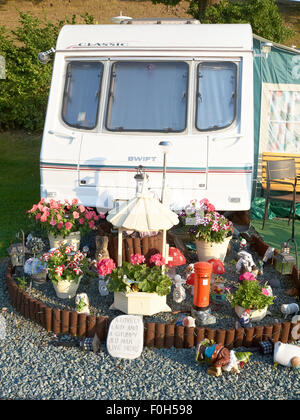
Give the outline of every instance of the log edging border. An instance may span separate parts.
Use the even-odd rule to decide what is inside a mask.
[[[144,346],[158,348],[192,348],[205,338],[210,339],[229,348],[257,346],[260,341],[271,339],[275,342],[280,341],[284,343],[296,341],[291,334],[293,328],[300,322],[295,323],[285,322],[269,325],[260,325],[253,327],[226,329],[215,329],[208,327],[186,327],[174,324],[166,323],[144,322]],[[109,324],[113,318],[106,316],[99,316],[83,314],[72,311],[49,307],[39,300],[32,297],[18,286],[12,276],[12,268],[9,264],[6,275],[6,284],[12,306],[24,317],[38,324],[49,332],[56,334],[67,334],[81,338],[93,337],[96,332],[101,342],[106,340]],[[251,247],[262,257],[269,246],[256,235],[251,236]],[[297,267],[294,267],[291,277],[296,287],[298,287],[297,280]]]

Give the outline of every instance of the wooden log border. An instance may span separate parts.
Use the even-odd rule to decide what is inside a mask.
[[[273,325],[259,325],[259,326],[234,329],[213,329],[205,326],[199,327],[185,327],[169,323],[157,323],[144,321],[144,346],[158,348],[190,348],[195,347],[202,339],[207,338],[225,346],[230,349],[242,346],[249,347],[257,346],[260,341],[264,341],[271,339],[275,342],[280,341],[284,343],[292,342],[296,341],[291,334],[293,329],[300,321],[296,325],[289,322],[277,323]],[[40,301],[30,296],[24,291],[18,287],[12,276],[12,268],[10,264],[7,269],[6,282],[8,292],[12,306],[26,318],[38,324],[49,332],[57,334],[67,334],[81,338],[86,337],[93,337],[96,332],[101,342],[105,342],[107,336],[109,324],[112,318],[101,316],[78,314],[77,312],[49,307]],[[251,236],[251,247],[262,257],[268,247],[258,236]],[[297,270],[295,277],[297,279]]]

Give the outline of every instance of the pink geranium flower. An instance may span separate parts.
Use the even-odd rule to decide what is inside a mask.
[[[72,203],[73,205],[77,205],[78,204],[78,200],[79,199],[76,198],[72,199]]]
[[[101,213],[100,211],[99,216],[101,219],[105,219],[105,215],[102,211]]]
[[[83,205],[81,205],[78,207],[80,212],[83,213],[84,213],[86,209],[85,208]]]
[[[63,226],[63,222],[59,222],[57,225],[57,227],[60,231],[61,230]]]
[[[88,224],[91,229],[95,227],[95,223],[94,220],[90,220]]]
[[[112,270],[116,268],[115,264],[113,260],[109,258],[108,258],[98,261],[97,266],[97,271],[100,276],[105,276],[111,274]]]
[[[157,253],[157,254],[152,255],[149,260],[150,265],[151,264],[153,263],[157,266],[160,266],[165,265],[165,261],[161,254]]]
[[[73,214],[74,219],[78,219],[80,216],[78,212],[76,211],[74,211]]]
[[[38,220],[41,218],[41,213],[37,213],[35,219]]]
[[[130,262],[132,265],[141,264],[145,263],[145,257],[143,255],[139,254],[132,254],[130,257]]]
[[[71,230],[73,225],[72,224],[71,222],[66,222],[65,225],[65,227],[67,230]]]
[[[265,288],[262,288],[262,294],[264,294],[266,296],[270,296],[271,294],[269,290]]]
[[[54,226],[58,223],[53,219],[51,219],[50,223],[53,227]]]
[[[83,225],[85,223],[85,219],[84,218],[80,218],[79,221],[80,225]]]

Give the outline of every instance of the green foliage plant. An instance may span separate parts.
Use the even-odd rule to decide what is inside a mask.
[[[144,263],[135,261],[131,259],[132,262],[123,262],[121,267],[116,268],[110,273],[109,280],[107,287],[110,292],[122,292],[126,293],[135,292],[139,292],[156,293],[161,296],[166,295],[170,293],[172,283],[169,277],[165,275],[162,269],[162,266],[156,265],[152,267]]]
[[[260,285],[257,280],[244,280],[239,286],[234,294],[230,293],[227,294],[227,298],[231,304],[233,308],[237,305],[246,309],[255,310],[259,310],[264,308],[272,304],[275,298],[271,293],[269,288],[265,285]]]

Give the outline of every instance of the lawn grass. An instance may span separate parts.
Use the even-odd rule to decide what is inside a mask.
[[[15,235],[23,229],[24,233],[29,226],[29,222],[26,215],[26,211],[31,208],[33,203],[39,202],[40,192],[39,158],[41,139],[41,134],[27,134],[18,130],[17,132],[10,132],[0,133],[0,195],[1,199],[0,236],[0,259],[7,255],[6,249],[11,243],[16,241]]]

